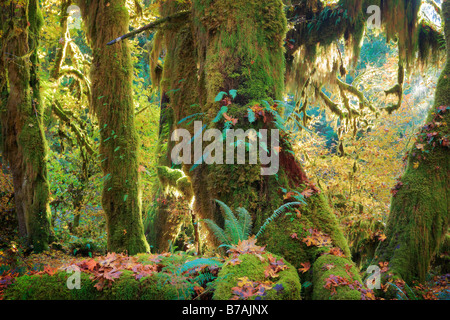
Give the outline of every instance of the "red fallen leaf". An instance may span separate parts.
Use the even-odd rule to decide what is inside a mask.
[[[334,255],[339,257],[343,257],[345,256],[340,248],[335,247],[331,247],[329,253],[330,255]]]
[[[93,271],[94,269],[97,265],[97,261],[93,260],[95,259],[91,259],[86,262],[85,263],[86,268],[90,271]]]
[[[309,261],[305,263],[301,263],[302,267],[302,268],[297,269],[303,273],[306,273],[309,269],[310,271],[311,265]]]
[[[315,191],[311,189],[307,189],[302,192],[301,193],[305,198],[309,198],[314,192]]]
[[[236,124],[238,121],[238,119],[230,117],[230,116],[226,114],[228,113],[223,113],[223,117],[227,120],[225,121],[231,121],[233,125],[237,125]]]
[[[354,277],[353,276],[350,272],[350,271],[352,267],[352,265],[350,264],[346,264],[345,266],[346,272],[350,277]]]
[[[285,200],[290,198],[298,194],[294,192],[287,192],[283,197]]]
[[[293,239],[299,239],[297,235],[297,233],[294,233],[289,236]]]
[[[44,270],[38,273],[39,274],[47,274],[51,276],[55,274],[58,270],[58,268],[53,268],[49,266],[44,266]]]
[[[279,276],[275,271],[274,269],[270,268],[266,268],[264,272],[265,277],[268,278],[275,278]]]
[[[381,268],[380,272],[384,273],[384,272],[388,271],[389,267],[388,268],[389,262],[379,262],[379,265]]]

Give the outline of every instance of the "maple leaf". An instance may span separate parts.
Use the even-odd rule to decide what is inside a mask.
[[[302,263],[301,262],[302,268],[297,269],[303,273],[306,273],[309,269],[310,271],[311,265],[309,261],[308,262]]]
[[[314,244],[315,243],[315,239],[310,236],[307,236],[307,237],[302,240],[302,241],[306,243],[307,246],[310,246]]]
[[[238,119],[230,117],[231,116],[227,115],[227,113],[223,113],[223,117],[227,120],[225,121],[229,121],[232,122],[233,126],[234,124],[235,126],[238,121]]]
[[[91,259],[86,262],[85,263],[86,268],[90,271],[93,271],[94,269],[97,265],[97,261],[93,260],[95,259]]]
[[[343,257],[345,256],[340,248],[334,247],[332,247],[328,253],[331,255],[334,255],[339,257]]]
[[[302,195],[306,198],[310,197],[314,192],[315,191],[311,189],[308,189],[304,190],[302,193],[301,191],[301,195]]]
[[[413,164],[413,168],[416,169],[419,167],[419,162],[414,162]]]
[[[423,150],[424,146],[424,144],[416,144],[416,148],[419,150]]]
[[[297,235],[297,233],[294,233],[289,236],[293,239],[299,239]]]
[[[388,271],[388,268],[389,262],[379,262],[379,265],[381,268],[380,272],[384,273],[384,272]]]
[[[379,235],[378,239],[383,242],[383,240],[384,242],[387,238],[385,234],[380,234],[382,235]]]
[[[243,287],[248,285],[253,286],[253,282],[248,279],[250,278],[246,277],[240,277],[242,278],[238,278],[238,284],[237,282],[238,287]]]

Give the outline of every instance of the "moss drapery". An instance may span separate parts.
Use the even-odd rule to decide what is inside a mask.
[[[391,210],[386,229],[387,240],[381,243],[377,249],[375,259],[377,261],[389,261],[390,272],[408,282],[415,279],[423,281],[430,267],[430,263],[438,251],[445,238],[450,218],[450,197],[449,193],[450,179],[450,150],[448,142],[450,132],[449,128],[450,120],[450,69],[449,51],[450,47],[450,1],[445,0],[442,5],[442,11],[447,49],[447,61],[438,81],[435,96],[434,106],[430,109],[425,125],[418,134],[418,141],[409,152],[407,168],[394,190],[394,195],[391,202]]]

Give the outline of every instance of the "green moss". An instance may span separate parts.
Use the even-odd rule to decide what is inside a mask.
[[[141,292],[140,293],[140,300],[176,300],[178,297],[178,293],[177,288],[170,284],[170,276],[166,274],[158,274],[160,273],[148,277],[142,278],[140,281]]]
[[[91,275],[86,273],[81,272],[80,289],[68,289],[67,284],[67,280],[71,275],[64,272],[58,272],[54,275],[25,275],[17,278],[16,281],[5,290],[5,299],[10,300],[136,300],[140,299],[145,300],[171,300],[179,298],[177,288],[170,283],[171,275],[164,273],[157,273],[151,276],[136,280],[132,271],[124,270],[120,277],[112,282],[111,288],[106,285],[101,292],[94,287],[95,283],[90,279]]]
[[[301,263],[312,262],[321,254],[328,251],[329,248],[310,246],[301,241],[309,235],[309,229],[316,229],[329,236],[332,242],[332,246],[340,248],[346,257],[350,257],[350,253],[347,242],[340,227],[325,198],[322,194],[315,194],[307,199],[307,205],[298,208],[301,213],[301,218],[296,217],[296,213],[291,210],[286,212],[269,224],[261,241],[267,244],[267,249],[282,256],[297,268],[301,268]],[[299,239],[295,239],[290,236],[295,233]]]
[[[178,169],[172,169],[168,167],[163,166],[159,166],[158,165],[157,170],[158,177],[161,183],[164,187],[168,186],[175,187],[177,186],[177,180],[183,177],[184,177],[184,172]]]
[[[5,290],[5,299],[10,300],[68,300],[72,299],[87,300],[96,298],[99,295],[88,275],[84,273],[80,274],[81,278],[80,280],[81,286],[79,290],[75,288],[71,290],[67,288],[67,280],[70,276],[70,274],[63,272],[59,272],[52,276],[46,274],[44,275],[25,275],[17,278],[15,282]]]
[[[300,295],[301,287],[297,272],[295,268],[290,263],[285,263],[289,268],[278,273],[279,277],[275,278],[265,278],[264,271],[269,264],[267,257],[270,253],[266,253],[261,256],[267,259],[263,263],[256,255],[248,254],[240,255],[239,257],[240,263],[236,265],[226,264],[219,273],[218,277],[215,281],[215,290],[213,299],[218,300],[229,300],[233,297],[232,288],[238,286],[239,278],[246,277],[251,281],[263,282],[269,280],[274,282],[272,286],[281,285],[284,289],[278,294],[275,289],[268,290],[267,295],[262,299],[273,300],[297,300],[301,299]],[[280,256],[272,255],[278,260]],[[250,299],[257,298],[255,296]]]
[[[352,262],[345,258],[332,255],[323,255],[317,259],[313,266],[313,300],[361,300],[361,292],[346,285],[336,287],[336,293],[332,294],[331,290],[325,287],[327,280],[331,275],[339,276],[345,278],[350,282],[356,281],[360,283],[361,280],[357,271]],[[346,265],[352,265],[348,272],[346,272]],[[331,265],[334,266],[329,271],[327,267]]]

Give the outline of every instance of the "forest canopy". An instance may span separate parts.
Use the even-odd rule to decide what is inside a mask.
[[[50,299],[203,300],[450,300],[450,194],[450,81],[449,76],[450,0],[2,0],[0,10],[0,300]]]

